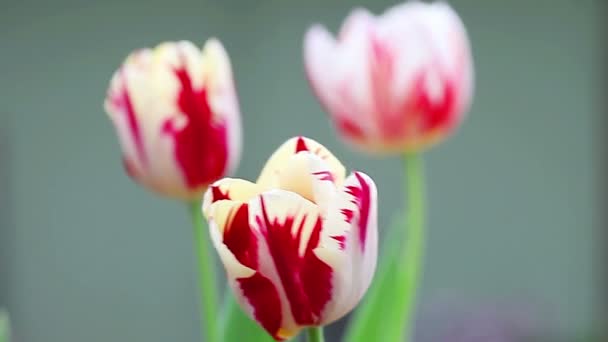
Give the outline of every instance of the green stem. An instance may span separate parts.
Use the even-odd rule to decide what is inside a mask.
[[[322,327],[310,327],[306,329],[307,331],[307,342],[324,342],[323,329]]]
[[[407,216],[406,238],[405,247],[402,251],[400,258],[403,263],[399,272],[400,280],[399,284],[403,284],[403,291],[404,295],[402,301],[403,306],[398,306],[406,308],[402,312],[401,322],[403,322],[402,337],[399,341],[409,342],[412,338],[413,332],[412,328],[416,305],[417,291],[421,279],[423,264],[423,260],[425,245],[425,195],[424,172],[423,161],[421,155],[414,153],[404,154],[405,178],[405,193],[407,196],[407,208],[406,212]]]
[[[9,318],[8,313],[2,310],[0,310],[0,342],[9,342],[11,341],[10,326],[10,322]]]
[[[202,327],[204,327],[205,342],[219,342],[218,333],[218,318],[219,314],[218,303],[218,293],[216,281],[216,274],[215,270],[214,259],[210,249],[209,235],[206,228],[205,222],[202,216],[200,201],[192,201],[189,208],[193,223],[194,239],[197,260],[198,272],[199,299],[202,318]]]

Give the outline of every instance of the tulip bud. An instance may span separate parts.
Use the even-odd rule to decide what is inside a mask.
[[[278,341],[295,336],[303,327],[325,325],[342,317],[355,307],[369,286],[376,266],[377,250],[377,196],[375,184],[370,177],[360,172],[354,172],[346,179],[344,167],[328,150],[313,140],[297,137],[286,142],[270,158],[256,183],[238,179],[225,178],[212,184],[204,195],[203,212],[208,220],[213,243],[225,267],[229,283],[244,311]]]
[[[190,42],[165,42],[152,49],[144,49],[131,53],[112,78],[105,102],[105,108],[116,129],[122,150],[125,169],[132,178],[149,189],[166,196],[186,200],[198,198],[210,184],[233,171],[239,160],[241,141],[240,115],[229,58],[220,42],[210,38],[201,51]]]
[[[330,33],[318,24],[309,29],[304,39],[304,55],[306,72],[313,91],[332,118],[338,130],[346,140],[367,151],[374,152],[398,152],[422,150],[440,141],[456,129],[470,105],[473,85],[473,69],[469,41],[463,24],[458,15],[444,2],[429,4],[413,1],[395,6],[378,17],[363,9],[354,10],[345,21],[337,38],[332,37]]]

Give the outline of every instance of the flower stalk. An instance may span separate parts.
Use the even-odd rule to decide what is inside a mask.
[[[409,342],[412,338],[418,286],[421,282],[425,244],[425,206],[426,202],[424,176],[424,168],[421,153],[405,153],[404,158],[405,180],[406,208],[407,217],[406,224],[406,241],[400,259],[403,263],[398,273],[398,283],[403,285],[402,291],[403,296],[398,297],[397,307],[404,309],[398,314],[402,315],[400,320],[403,324],[401,333],[402,337],[399,341]]]
[[[324,342],[323,329],[323,328],[319,326],[320,327],[311,327],[307,329],[307,342]]]
[[[219,311],[218,302],[218,291],[216,281],[216,271],[214,265],[214,256],[211,252],[210,242],[208,236],[199,201],[192,201],[189,205],[190,212],[193,224],[194,239],[198,271],[199,298],[202,321],[203,334],[206,342],[220,342],[218,331],[219,323],[217,319]]]

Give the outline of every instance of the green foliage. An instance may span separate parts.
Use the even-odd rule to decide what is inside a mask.
[[[4,311],[0,311],[0,342],[9,342],[10,340],[10,322],[8,314]]]
[[[394,304],[395,296],[399,289],[394,277],[397,271],[398,263],[397,257],[402,246],[404,218],[398,214],[390,224],[387,232],[382,232],[384,236],[381,255],[379,255],[378,267],[371,286],[364,299],[355,312],[347,328],[343,341],[350,342],[387,341],[393,342],[398,341],[399,337],[386,335],[387,327],[391,325],[403,326],[403,323],[395,320],[398,315],[393,312],[395,308]]]

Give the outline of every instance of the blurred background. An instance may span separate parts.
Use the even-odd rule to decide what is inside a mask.
[[[167,40],[189,39],[200,45],[210,36],[220,37],[231,56],[244,119],[244,155],[236,176],[254,179],[270,153],[287,138],[300,134],[315,138],[335,152],[348,167],[364,170],[377,181],[380,197],[380,230],[402,206],[400,159],[374,159],[357,153],[339,141],[305,81],[301,53],[302,35],[312,22],[322,22],[335,31],[352,6],[364,6],[378,13],[396,1],[160,0],[49,1],[0,0],[0,306],[9,310],[16,342],[199,341],[191,230],[186,209],[178,203],[153,196],[132,182],[123,172],[117,138],[101,106],[110,77],[129,51]],[[417,342],[519,341],[525,338],[547,341],[599,341],[605,318],[601,228],[605,223],[600,206],[601,158],[606,152],[601,144],[601,71],[605,62],[600,29],[604,0],[514,0],[506,1],[452,0],[452,4],[465,23],[471,36],[476,69],[476,93],[471,113],[456,136],[426,154],[430,207],[428,252],[417,324]],[[340,333],[343,321],[330,328],[330,342]]]

